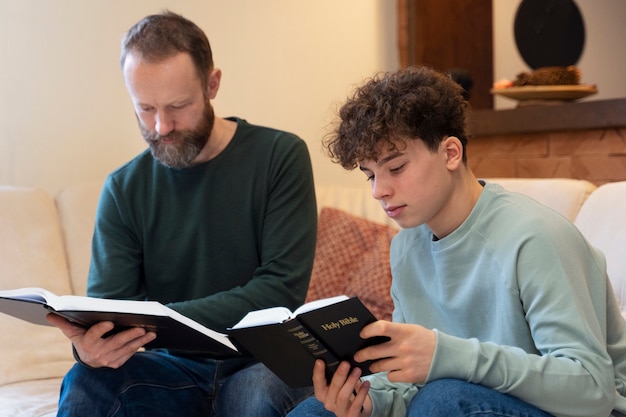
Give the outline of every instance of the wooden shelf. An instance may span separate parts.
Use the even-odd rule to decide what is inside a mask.
[[[619,99],[552,104],[519,107],[514,109],[502,110],[474,110],[470,118],[470,133],[472,137],[477,137],[505,135],[544,132],[615,128],[626,127],[626,98]]]

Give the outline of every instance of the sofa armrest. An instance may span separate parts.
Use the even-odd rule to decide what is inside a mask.
[[[71,290],[57,211],[53,199],[45,191],[35,188],[0,186],[0,289],[4,290],[25,287],[43,287],[58,294],[69,294]],[[31,324],[7,315],[0,314],[0,332],[2,339],[0,346],[0,386],[14,382],[63,376],[74,362],[70,342],[59,329]]]

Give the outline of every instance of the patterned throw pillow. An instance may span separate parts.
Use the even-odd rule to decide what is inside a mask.
[[[393,306],[390,295],[391,275],[389,257],[389,249],[392,237],[398,232],[391,227],[373,222],[334,208],[323,207],[319,217],[316,250],[311,281],[307,296],[307,302],[323,298],[344,294],[348,296],[358,296],[378,319],[390,320]]]

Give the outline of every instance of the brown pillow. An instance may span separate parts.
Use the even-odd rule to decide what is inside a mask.
[[[358,296],[378,319],[391,320],[393,305],[390,295],[391,276],[389,256],[390,241],[398,231],[386,225],[379,224],[334,208],[323,207],[319,215],[316,250],[311,280],[306,302],[337,295]]]

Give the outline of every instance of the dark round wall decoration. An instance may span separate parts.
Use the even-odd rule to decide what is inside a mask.
[[[562,66],[575,65],[579,60],[583,50],[585,41],[585,29],[583,19],[579,9],[573,0],[523,0],[517,10],[514,23],[514,34],[517,48],[527,65],[533,69],[548,66]]]

